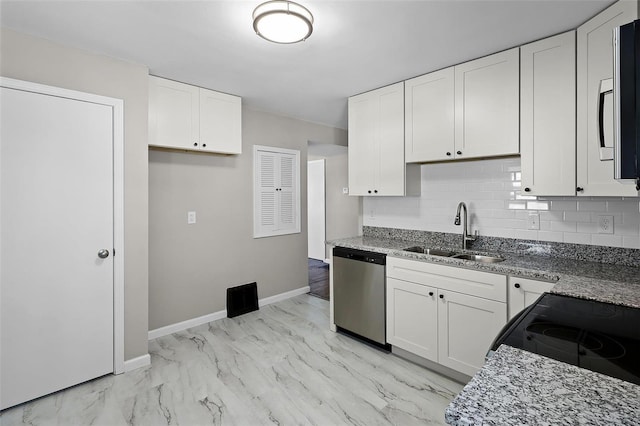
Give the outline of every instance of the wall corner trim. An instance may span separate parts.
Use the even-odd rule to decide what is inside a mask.
[[[124,371],[125,373],[151,364],[150,354],[146,354],[141,356],[140,356],[124,361]]]
[[[227,314],[226,310],[222,310],[217,312],[216,312],[177,323],[155,329],[148,332],[148,340],[152,340],[167,335],[185,330],[189,328],[197,326],[221,319],[226,318]],[[300,288],[258,300],[260,307],[281,301],[303,294],[310,292],[310,286],[305,286]],[[128,360],[125,364],[125,372],[127,366]]]

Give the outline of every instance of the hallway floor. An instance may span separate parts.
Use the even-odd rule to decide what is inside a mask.
[[[309,282],[310,290],[309,294],[319,297],[325,300],[329,300],[329,265],[319,260],[309,258],[308,260]]]

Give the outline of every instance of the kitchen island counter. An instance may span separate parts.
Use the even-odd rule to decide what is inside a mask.
[[[451,425],[475,425],[570,424],[593,425],[613,424],[618,425],[637,425],[640,418],[640,386],[635,384],[597,373],[506,345],[501,345],[485,365],[472,379],[449,405],[445,413],[445,420]]]

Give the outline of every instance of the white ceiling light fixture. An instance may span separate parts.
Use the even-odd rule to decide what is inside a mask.
[[[253,13],[253,27],[257,35],[269,41],[284,44],[288,44],[295,43],[306,40],[311,34],[313,30],[313,16],[309,10],[300,4],[291,1],[281,0],[271,0],[256,7]]]

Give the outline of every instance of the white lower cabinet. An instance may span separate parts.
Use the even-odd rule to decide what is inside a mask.
[[[438,362],[438,335],[436,326],[438,318],[436,297],[437,289],[420,284],[400,280],[392,278],[387,278],[387,342],[393,345],[435,362]]]
[[[438,363],[472,376],[483,366],[486,354],[491,344],[501,329],[505,325],[507,316],[507,307],[505,303],[440,289],[438,295]]]
[[[535,302],[540,295],[551,290],[555,283],[516,277],[510,276],[508,279],[508,290],[509,318],[512,318],[521,311]]]
[[[483,366],[485,355],[491,343],[507,320],[506,276],[497,274],[404,259],[387,257],[387,340],[390,344],[468,375],[473,375]]]

